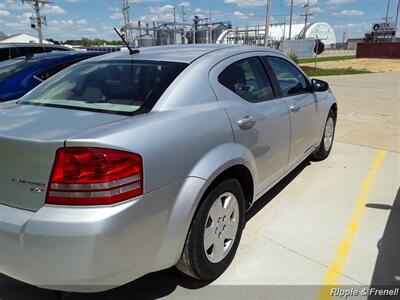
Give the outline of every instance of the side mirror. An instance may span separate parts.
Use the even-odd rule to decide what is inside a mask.
[[[312,88],[313,92],[324,92],[328,90],[329,88],[329,84],[327,82],[317,79],[313,79],[311,80]]]

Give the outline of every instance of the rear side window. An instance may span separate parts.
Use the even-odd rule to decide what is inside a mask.
[[[8,79],[8,77],[29,68],[33,66],[41,63],[41,60],[37,59],[16,58],[16,59],[7,60],[0,63],[0,81]]]
[[[168,62],[142,61],[98,61],[78,64],[64,70],[49,79],[22,99],[22,103],[78,109],[130,115],[139,112],[146,112],[150,110],[169,86],[187,65],[182,63]]]
[[[219,76],[219,82],[227,88],[245,100],[254,103],[265,101],[274,98],[274,93],[270,82],[258,58],[254,57],[237,61],[226,68]]]
[[[19,47],[18,49],[20,56],[26,56],[27,54],[44,53],[45,51],[46,50],[42,47],[33,46],[31,47]]]
[[[307,81],[305,77],[293,64],[289,62],[284,59],[276,57],[264,57],[261,59],[267,60],[277,79],[283,96],[285,96],[308,92],[309,90]]]
[[[10,57],[10,49],[8,48],[0,48],[0,61],[8,60]]]

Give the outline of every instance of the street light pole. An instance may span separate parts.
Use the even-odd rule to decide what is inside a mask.
[[[264,46],[267,47],[268,45],[269,34],[270,18],[270,10],[271,0],[267,0],[266,7],[266,18],[265,29]]]

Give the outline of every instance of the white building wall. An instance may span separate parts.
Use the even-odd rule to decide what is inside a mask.
[[[17,34],[19,35],[12,36],[9,38],[2,40],[0,43],[39,43],[39,39],[33,36],[26,34]],[[44,40],[43,43],[47,44],[51,44],[48,41]]]

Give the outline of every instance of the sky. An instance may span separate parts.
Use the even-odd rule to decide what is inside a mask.
[[[47,25],[44,29],[44,37],[58,40],[79,39],[83,37],[89,38],[118,39],[113,31],[113,27],[121,28],[123,21],[123,16],[121,12],[122,0],[51,0],[51,4],[46,5],[44,12],[47,18]],[[266,0],[129,0],[131,19],[135,24],[139,19],[143,22],[164,21],[173,21],[173,7],[176,7],[177,20],[182,21],[184,11],[186,21],[190,21],[195,14],[201,17],[209,17],[211,7],[213,21],[231,21],[233,26],[260,25],[265,24]],[[389,21],[395,21],[398,0],[310,0],[310,22],[325,21],[334,28],[338,42],[342,41],[344,31],[347,38],[363,37],[365,32],[371,29],[372,23],[384,21],[388,1],[390,1],[389,17],[393,17]],[[37,32],[30,28],[30,18],[33,10],[26,4],[22,4],[22,0],[0,0],[0,30],[7,34],[24,33],[37,36]],[[289,22],[290,0],[272,0],[271,13],[273,23]],[[303,7],[307,0],[293,0],[295,5],[293,11],[293,23],[304,23],[305,8]]]

